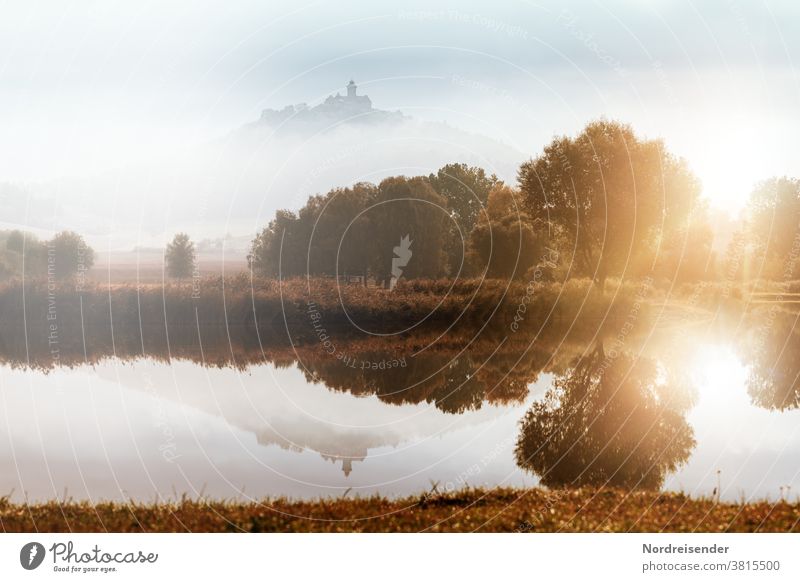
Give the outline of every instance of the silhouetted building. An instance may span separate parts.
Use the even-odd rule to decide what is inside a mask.
[[[341,112],[350,115],[357,115],[362,113],[366,113],[372,110],[372,104],[370,98],[365,95],[361,96],[357,95],[357,86],[352,79],[347,86],[347,95],[343,96],[339,94],[329,96],[322,105],[316,107],[311,111],[327,111],[333,113]]]
[[[373,108],[371,99],[365,95],[358,95],[358,87],[354,81],[350,80],[346,87],[346,96],[339,92],[329,96],[319,105],[311,107],[304,103],[287,106],[280,110],[272,109],[265,109],[262,113],[260,122],[274,127],[312,127],[318,129],[324,129],[343,122],[350,123],[361,123],[403,118],[401,113],[384,111]]]

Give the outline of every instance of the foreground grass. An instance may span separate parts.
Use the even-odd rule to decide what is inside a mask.
[[[21,505],[0,501],[0,523],[5,532],[404,532],[597,532],[797,532],[800,518],[800,503],[762,501],[746,503],[718,503],[710,499],[693,499],[679,493],[627,492],[616,490],[596,490],[550,491],[539,489],[472,489],[448,494],[428,494],[392,500],[378,497],[307,501],[271,500],[252,504],[212,501],[184,501],[167,504],[101,504],[48,502],[43,504]]]

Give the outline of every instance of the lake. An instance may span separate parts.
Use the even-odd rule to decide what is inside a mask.
[[[800,416],[797,383],[800,361],[793,314],[764,325],[661,324],[630,335],[590,336],[573,342],[566,335],[547,340],[469,342],[440,349],[424,342],[338,340],[333,351],[318,344],[247,350],[247,358],[236,357],[242,348],[209,333],[210,341],[176,341],[149,354],[106,352],[86,359],[21,358],[19,345],[10,350],[7,337],[0,373],[0,463],[0,492],[17,501],[59,498],[148,501],[203,496],[242,500],[279,496],[307,498],[381,494],[394,496],[475,486],[533,486],[568,487],[608,485],[682,491],[695,496],[720,494],[721,499],[775,498],[800,492]],[[253,329],[239,335],[260,337]]]

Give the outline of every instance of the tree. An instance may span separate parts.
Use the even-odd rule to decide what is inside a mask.
[[[10,251],[22,254],[28,244],[32,240],[35,244],[39,244],[38,239],[21,231],[19,230],[14,230],[9,232],[6,238],[6,248]]]
[[[706,204],[698,204],[694,214],[688,221],[685,227],[675,229],[670,236],[663,239],[660,244],[656,269],[660,275],[673,281],[686,282],[713,278],[715,274],[715,264],[716,256],[713,250],[714,232],[708,219]]]
[[[250,268],[257,275],[287,278],[304,274],[308,244],[307,228],[294,212],[287,210],[278,210],[274,219],[256,237],[251,244],[251,250],[247,257]]]
[[[577,274],[589,276],[602,286],[608,276],[620,276],[632,263],[651,261],[659,240],[685,227],[699,196],[700,184],[684,162],[667,153],[661,140],[641,140],[628,125],[602,120],[590,123],[576,138],[562,137],[553,140],[540,156],[522,164],[518,177],[528,211],[533,219],[542,221],[554,229],[555,236],[571,247],[565,257],[574,251]]]
[[[83,237],[72,231],[63,231],[58,233],[45,245],[47,250],[47,265],[48,275],[52,273],[56,278],[61,279],[69,278],[79,273],[84,273],[94,265],[94,250],[87,245]]]
[[[35,235],[17,230],[11,231],[0,231],[0,277],[9,278],[23,275],[23,268],[27,277],[44,275],[46,259],[46,247]]]
[[[755,249],[757,253],[766,263],[765,275],[774,278],[796,278],[800,272],[800,261],[790,259],[798,253],[792,249],[797,246],[796,240],[800,218],[800,180],[784,177],[769,179],[758,184],[751,194],[748,205],[748,222],[750,243]]]
[[[464,256],[466,245],[470,235],[487,203],[490,191],[502,183],[494,174],[488,176],[482,168],[469,166],[463,163],[453,163],[442,167],[434,174],[429,175],[428,180],[435,191],[446,200],[452,220],[447,226],[448,232],[446,243],[447,263],[451,274],[456,274]]]
[[[544,252],[545,247],[541,236],[537,236],[527,214],[519,211],[515,202],[520,195],[505,185],[499,185],[492,190],[488,197],[486,214],[481,215],[469,238],[469,259],[474,271],[478,273],[485,273],[487,278],[513,279],[523,277],[528,269],[534,265]]]
[[[800,408],[800,334],[796,327],[796,318],[794,314],[778,311],[763,322],[755,334],[745,334],[742,339],[744,360],[748,365],[747,389],[753,403],[768,410],[790,410]]]
[[[314,211],[309,213],[308,219],[312,224],[308,252],[308,273],[330,275],[362,275],[366,281],[370,258],[370,244],[372,237],[370,230],[370,217],[366,209],[376,198],[378,189],[375,185],[368,183],[359,183],[350,188],[341,188],[332,190],[324,197],[314,197]]]
[[[380,183],[375,201],[372,207],[367,210],[372,252],[372,270],[378,280],[388,284],[393,274],[393,263],[398,256],[395,249],[408,246],[410,253],[401,269],[403,278],[437,278],[445,275],[445,229],[447,220],[447,201],[436,192],[425,178],[394,177],[385,179]]]
[[[672,377],[666,382],[659,381],[659,369],[654,361],[622,353],[613,358],[607,357],[600,342],[592,352],[575,360],[567,372],[557,377],[543,399],[535,403],[523,418],[515,453],[518,465],[537,474],[543,484],[550,487],[573,486],[613,486],[631,488],[659,489],[667,473],[675,470],[686,461],[695,445],[693,431],[683,415],[691,402],[687,388]]]
[[[307,275],[360,274],[366,279],[371,253],[370,247],[371,237],[369,216],[364,211],[377,195],[377,187],[368,183],[359,183],[350,188],[333,189],[325,195],[312,196],[296,214],[287,210],[277,210],[275,218],[252,242],[248,260],[251,269],[258,275],[289,277]]]
[[[166,245],[165,257],[167,273],[170,277],[180,279],[191,277],[195,268],[196,259],[195,246],[186,233],[179,233],[174,236],[172,241]]]

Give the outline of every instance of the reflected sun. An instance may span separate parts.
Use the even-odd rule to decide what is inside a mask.
[[[698,393],[699,400],[701,404],[711,401],[730,404],[741,399],[747,399],[745,387],[746,375],[746,367],[729,346],[713,344],[704,344],[696,351],[692,365],[692,374]]]

